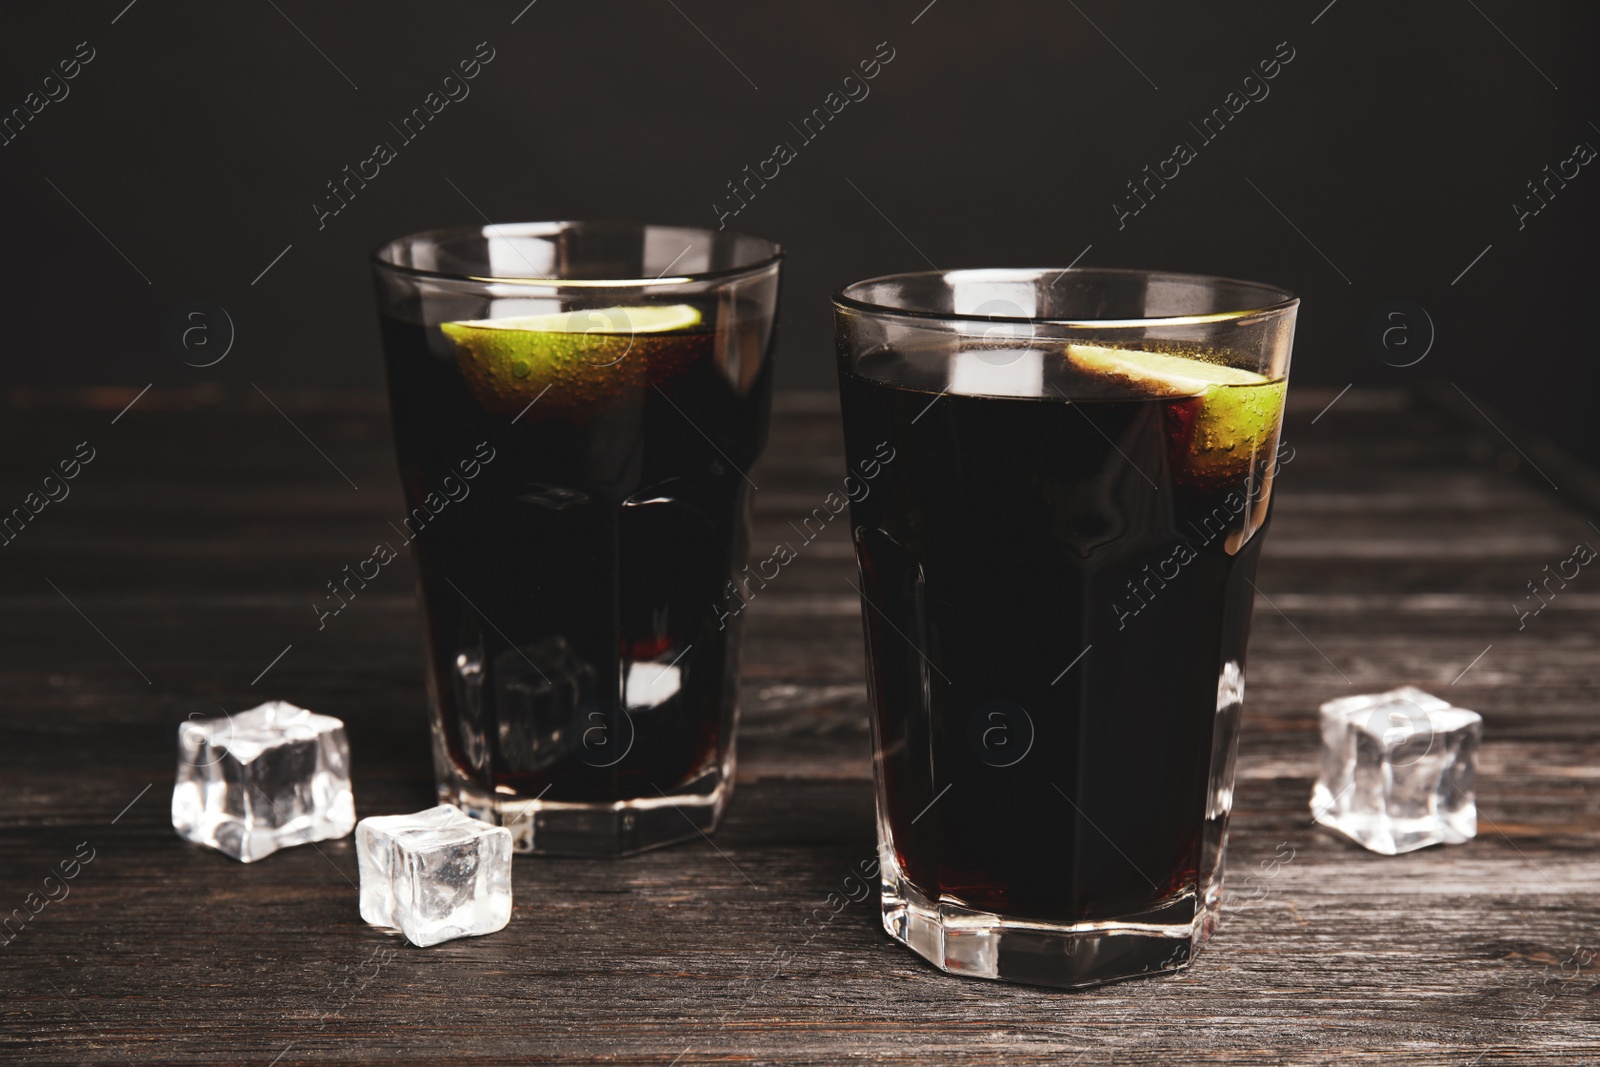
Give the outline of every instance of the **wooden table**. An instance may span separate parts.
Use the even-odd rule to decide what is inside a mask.
[[[800,925],[875,850],[860,628],[843,523],[808,548],[750,608],[738,792],[715,844],[696,842],[617,862],[518,859],[513,922],[496,936],[416,950],[359,921],[351,840],[292,849],[248,867],[177,839],[167,813],[178,722],[281,697],[345,719],[353,747],[357,809],[366,814],[415,810],[432,802],[418,622],[408,561],[394,564],[320,633],[311,605],[344,565],[366,557],[402,510],[381,397],[243,394],[152,390],[119,416],[133,390],[11,395],[5,408],[4,508],[15,505],[84,440],[95,453],[69,488],[0,549],[6,744],[0,748],[0,910],[21,907],[63,861],[93,857],[0,951],[0,1059],[35,1063],[672,1063],[1341,1064],[1575,1064],[1600,1062],[1600,744],[1593,726],[1600,683],[1600,574],[1585,570],[1520,630],[1515,605],[1581,541],[1600,542],[1578,505],[1586,475],[1540,461],[1557,493],[1487,421],[1396,394],[1347,393],[1300,391],[1286,423],[1292,448],[1261,573],[1229,867],[1231,896],[1219,934],[1187,973],[1071,994],[944,976],[884,935],[873,903],[853,904],[805,934]],[[1411,682],[1484,713],[1477,840],[1390,859],[1367,853],[1309,825],[1319,701]],[[785,396],[758,480],[756,545],[776,541],[842,477],[837,417],[829,396]]]

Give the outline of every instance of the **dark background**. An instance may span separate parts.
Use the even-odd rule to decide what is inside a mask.
[[[109,2],[13,7],[0,16],[0,111],[10,111],[85,40],[96,56],[0,153],[5,225],[7,384],[377,386],[382,374],[365,260],[372,246],[406,231],[482,221],[614,217],[714,226],[726,183],[787,139],[800,153],[732,224],[787,246],[780,384],[831,387],[829,291],[850,279],[926,266],[1129,265],[1222,274],[1286,285],[1304,297],[1293,379],[1331,387],[1451,382],[1517,432],[1540,431],[1600,460],[1592,324],[1598,166],[1588,166],[1520,231],[1513,203],[1581,141],[1600,146],[1593,54],[1600,8],[1576,4],[1311,2],[1191,4],[901,2],[750,5],[699,0],[437,4]],[[1368,321],[1397,298],[1424,307],[1438,335],[1426,359],[1408,368],[1388,367],[1368,339]],[[225,308],[237,331],[227,359],[205,370],[167,338],[174,311],[194,300]],[[390,129],[484,40],[496,51],[464,100],[451,104],[409,145]],[[802,145],[790,128],[887,40],[895,58],[813,143]],[[1191,128],[1285,41],[1295,57],[1213,143],[1201,145]],[[1112,203],[1184,139],[1199,156],[1120,231]],[[382,139],[399,155],[320,231],[312,204]],[[1397,363],[1422,350],[1427,328],[1411,316],[1412,348],[1386,354]]]

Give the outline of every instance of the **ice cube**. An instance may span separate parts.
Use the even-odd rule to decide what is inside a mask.
[[[1343,698],[1321,705],[1322,770],[1313,792],[1312,809],[1317,822],[1340,832],[1373,851],[1391,856],[1435,844],[1459,844],[1475,837],[1477,821],[1474,788],[1476,755],[1481,736],[1481,717],[1411,686],[1384,693]]]
[[[481,823],[448,804],[413,814],[364,818],[357,827],[356,838],[360,878],[360,910],[363,921],[401,931],[412,944],[424,947],[460,937],[493,933],[508,925],[512,904],[511,881],[512,833],[505,828]]]
[[[540,770],[561,758],[572,746],[568,728],[576,709],[595,687],[597,673],[592,665],[578,656],[563,637],[554,636],[525,647],[515,647],[499,651],[493,658],[493,714],[500,758],[507,769],[515,771]]]
[[[179,726],[179,760],[172,802],[173,825],[182,837],[217,849],[244,862],[252,862],[285,847],[349,835],[356,822],[349,773],[349,752],[343,721],[276,700],[237,714],[185,722]]]

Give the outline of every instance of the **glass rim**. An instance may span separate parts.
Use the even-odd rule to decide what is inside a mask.
[[[1204,274],[1125,268],[966,268],[904,272],[863,279],[840,287],[831,297],[836,308],[887,318],[891,317],[930,322],[973,322],[1045,325],[1090,330],[1202,325],[1238,321],[1293,311],[1300,299],[1287,289],[1258,282]],[[1189,315],[1094,319],[1036,316],[989,315],[938,311],[863,300],[850,294],[871,285],[920,279],[949,279],[962,274],[995,281],[1028,281],[1055,274],[1052,286],[1064,276],[1136,277],[1191,282],[1209,286],[1232,285],[1260,291],[1268,301],[1234,310]]]
[[[776,242],[740,231],[711,229],[702,226],[649,223],[618,219],[532,221],[439,227],[410,233],[385,241],[372,250],[368,259],[374,268],[412,278],[490,285],[521,285],[553,288],[618,289],[690,284],[726,279],[757,273],[783,260],[786,251]],[[400,247],[428,240],[474,236],[489,238],[554,236],[565,230],[581,227],[639,231],[673,230],[702,235],[709,241],[719,236],[756,242],[765,247],[765,253],[747,264],[692,273],[650,278],[572,279],[478,274],[424,269],[395,262],[385,255]]]

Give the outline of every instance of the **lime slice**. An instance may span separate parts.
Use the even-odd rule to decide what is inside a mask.
[[[1070,361],[1088,371],[1124,378],[1166,396],[1199,395],[1214,385],[1261,385],[1270,380],[1255,372],[1189,357],[1153,352],[1069,343],[1067,347]]]
[[[580,333],[612,336],[680,330],[699,325],[702,315],[693,305],[619,307],[580,310],[489,320],[470,320],[441,324],[447,334],[464,330],[503,330],[534,333],[565,334]]]
[[[1259,454],[1274,447],[1287,382],[1239,368],[1190,357],[1162,353],[1076,344],[1067,345],[1068,360],[1084,371],[1123,380],[1152,395],[1164,398],[1193,398],[1193,405],[1169,405],[1169,427],[1177,444],[1183,445],[1188,457],[1186,467],[1200,476],[1231,476],[1244,473]]]
[[[455,344],[457,366],[472,392],[490,411],[517,413],[539,398],[541,414],[571,412],[617,396],[628,388],[656,385],[695,362],[710,348],[710,334],[684,333],[702,324],[702,313],[691,305],[597,308],[500,319],[440,323],[440,331]]]

